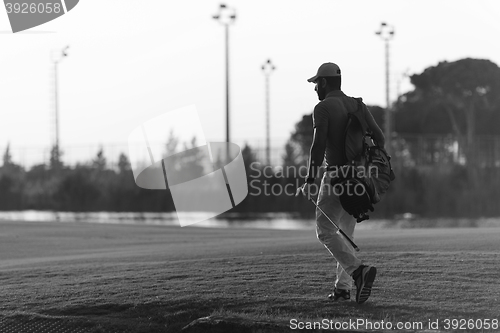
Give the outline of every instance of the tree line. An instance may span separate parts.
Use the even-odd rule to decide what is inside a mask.
[[[389,218],[409,212],[424,217],[473,217],[500,216],[500,159],[489,163],[482,163],[477,157],[478,135],[500,135],[500,68],[489,60],[463,59],[455,62],[442,62],[410,77],[415,89],[399,97],[392,107],[395,124],[395,132],[392,137],[393,165],[397,177],[381,202],[376,205],[372,217]],[[53,146],[48,163],[36,165],[27,170],[14,162],[8,146],[3,155],[3,163],[0,169],[0,210],[112,211],[157,212],[175,211],[175,206],[168,190],[147,190],[136,186],[128,157],[123,152],[116,168],[110,168],[102,148],[92,160],[72,166],[64,165],[61,151]],[[312,139],[312,118],[310,113],[299,119],[287,142],[280,166],[269,166],[259,163],[251,146],[246,145],[242,150],[250,192],[244,201],[224,215],[238,213],[242,216],[251,216],[257,213],[286,212],[305,217],[314,217],[314,207],[303,198],[294,196],[294,190],[305,181],[300,171],[305,169]],[[430,156],[429,163],[415,162],[416,148],[405,138],[405,134],[447,136],[455,146],[459,159],[449,158],[451,145],[432,139],[426,144],[424,153]],[[171,135],[165,145],[165,151],[170,155],[178,151],[179,141]],[[202,173],[203,163],[195,156],[187,156],[193,172]],[[379,125],[384,123],[384,108],[369,106]],[[184,150],[197,146],[194,140],[184,146]]]
[[[108,168],[107,161],[101,148],[93,159],[87,163],[82,163],[72,167],[64,165],[61,160],[62,153],[55,146],[51,151],[50,163],[36,165],[27,170],[13,162],[8,147],[3,156],[3,164],[0,168],[0,210],[43,210],[66,211],[122,211],[149,212],[172,211],[174,207],[168,191],[153,191],[142,189],[135,184],[129,160],[124,153],[120,154],[117,170]]]
[[[138,187],[135,183],[128,157],[121,153],[117,169],[108,168],[104,154],[101,149],[92,161],[71,167],[60,164],[36,165],[26,170],[9,159],[8,148],[3,157],[3,164],[0,168],[0,210],[43,210],[66,211],[104,211],[165,212],[174,211],[175,207],[168,190],[149,190]],[[500,168],[496,167],[484,168],[477,174],[470,173],[467,165],[450,164],[432,168],[421,168],[417,166],[403,167],[395,166],[397,180],[393,183],[382,201],[376,205],[372,217],[389,218],[409,212],[424,217],[473,217],[500,216],[500,208],[498,204],[500,196]],[[285,212],[312,218],[314,214],[314,207],[303,198],[294,196],[296,188],[302,184],[305,164],[291,164],[291,154],[285,154],[284,159],[290,164],[271,167],[258,162],[251,147],[246,145],[242,151],[246,169],[249,193],[244,201],[224,215],[238,213],[243,217],[251,217],[258,213]]]

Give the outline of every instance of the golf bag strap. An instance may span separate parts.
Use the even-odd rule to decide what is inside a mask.
[[[351,112],[346,108],[348,112],[348,120],[345,128],[341,146],[342,151],[342,155],[344,158],[346,164],[350,162],[347,156],[346,149],[346,139],[348,132],[349,128],[353,121],[352,117],[356,117],[362,129],[363,135],[363,151],[365,148],[365,139],[367,135],[370,136],[370,130],[368,124],[363,116],[363,103],[361,98],[355,98],[357,103],[357,107],[355,111]],[[360,153],[364,155],[364,151]]]

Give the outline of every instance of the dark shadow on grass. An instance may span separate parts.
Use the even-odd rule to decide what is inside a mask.
[[[71,320],[73,322],[77,321],[81,324],[86,323],[86,327],[90,325],[95,329],[99,328],[106,333],[108,328],[113,331],[120,330],[137,333],[150,333],[159,332],[163,333],[178,332],[185,326],[196,319],[210,315],[214,310],[220,308],[226,300],[224,299],[211,301],[189,298],[191,299],[178,300],[170,302],[154,302],[142,304],[116,304],[84,305],[72,306],[61,308],[54,308],[43,311],[44,315],[56,317],[62,321]]]
[[[162,332],[163,333],[178,332],[195,320],[204,317],[210,316],[218,312],[222,314],[240,315],[251,320],[269,320],[278,322],[289,321],[292,317],[301,320],[312,320],[324,318],[336,320],[344,320],[348,318],[362,318],[395,322],[406,318],[408,314],[422,313],[422,308],[414,305],[383,305],[372,299],[361,305],[357,304],[353,301],[339,302],[334,302],[324,299],[289,297],[284,294],[269,299],[239,298],[235,295],[229,295],[225,297],[210,297],[206,298],[194,295],[169,302],[164,300],[140,304],[120,304],[110,303],[95,305],[87,305],[83,304],[45,310],[37,320],[41,323],[47,325],[55,320],[61,323],[66,327],[85,328],[85,332],[123,332],[146,333]],[[440,311],[435,317],[467,317],[470,313],[462,312]],[[16,319],[28,323],[33,320],[33,316],[19,314]]]
[[[380,305],[375,301],[369,302],[360,305],[354,304],[356,309],[365,314],[366,317],[375,319],[376,320],[390,320],[397,321],[406,314],[410,317],[414,316],[414,314],[421,314],[424,312],[432,313],[432,317],[421,318],[425,320],[439,318],[470,318],[472,314],[469,310],[468,312],[453,310],[455,311],[440,310],[437,312],[432,309],[425,310],[418,306],[406,305],[399,304],[395,305]],[[394,316],[390,314],[398,314]]]

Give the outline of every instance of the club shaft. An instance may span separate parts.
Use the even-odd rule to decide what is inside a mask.
[[[313,203],[320,212],[327,218],[330,223],[335,226],[337,230],[350,244],[354,249],[357,253],[358,252],[361,250],[359,248],[347,234],[333,221],[330,218],[316,203],[312,198],[308,199]]]

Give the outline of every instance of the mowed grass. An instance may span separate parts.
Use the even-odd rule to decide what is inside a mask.
[[[425,329],[430,321],[440,320],[442,327],[444,319],[500,319],[500,240],[500,228],[454,229],[397,229],[357,230],[356,241],[362,250],[358,255],[367,263],[377,266],[378,274],[372,295],[366,304],[358,305],[353,302],[332,303],[326,297],[333,289],[335,262],[327,251],[316,239],[314,229],[297,231],[240,229],[220,229],[74,223],[54,223],[0,222],[0,332],[14,323],[30,323],[39,320],[65,323],[66,327],[81,328],[83,332],[178,332],[193,320],[213,314],[235,315],[247,318],[289,323],[292,318],[302,322],[328,319],[343,321],[362,319],[373,321],[406,322],[422,322]]]

